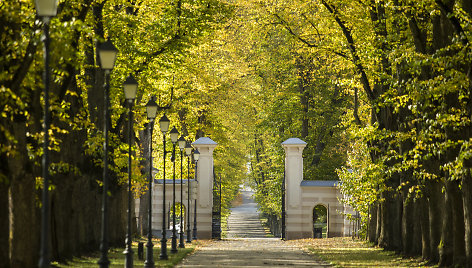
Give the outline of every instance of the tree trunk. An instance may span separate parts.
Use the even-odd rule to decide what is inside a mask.
[[[9,235],[10,237],[9,208],[9,184],[5,181],[0,181],[0,241],[0,267],[10,268],[10,257],[9,259],[10,246]]]
[[[392,213],[395,209],[394,204],[395,202],[392,197],[393,193],[389,192],[384,192],[382,196],[384,200],[381,204],[381,228],[380,235],[378,240],[379,242],[379,246],[384,248],[387,250],[395,250],[393,246],[393,228],[394,220],[392,217]]]
[[[402,253],[407,256],[411,256],[413,252],[413,247],[414,231],[415,217],[414,204],[412,199],[408,199],[408,189],[404,189],[402,192],[403,205],[402,222],[402,230],[401,234],[402,238]]]
[[[137,215],[138,227],[138,233],[142,236],[148,233],[148,210],[149,206],[148,205],[149,191],[145,191],[145,193],[140,196],[139,209],[139,215]],[[150,140],[149,131],[149,124],[146,123],[144,126],[144,130],[139,132],[140,140],[141,141],[140,148],[140,155],[143,160],[139,163],[145,168],[140,172],[143,174],[147,174],[149,171],[149,144]],[[147,189],[148,184],[142,187]],[[148,175],[145,176],[148,178]]]
[[[377,213],[378,207],[376,203],[375,203],[370,206],[370,213],[369,226],[369,230],[368,237],[370,242],[377,244],[377,238],[376,234],[377,228]]]
[[[392,232],[392,238],[393,248],[395,251],[400,252],[402,248],[402,239],[401,235],[402,231],[401,232],[402,226],[402,220],[403,209],[402,202],[400,194],[395,194],[394,197],[394,206],[391,217],[392,217],[393,221]]]
[[[73,253],[70,247],[72,235],[75,231],[71,226],[74,222],[73,214],[74,208],[71,207],[72,200],[71,199],[71,191],[66,183],[61,183],[56,185],[56,190],[51,195],[51,230],[52,258],[59,261],[64,261],[72,257]]]
[[[421,250],[422,259],[427,260],[431,259],[431,250],[430,246],[431,246],[430,236],[431,238],[429,224],[430,226],[429,219],[430,215],[429,217],[428,203],[427,198],[423,196],[419,200],[419,211],[418,215],[420,216],[421,238],[422,241]]]
[[[379,246],[380,246],[388,250],[399,251],[401,250],[401,201],[398,197],[393,190],[390,190],[383,193],[384,202],[382,203],[381,212],[382,219],[381,220],[381,231],[379,239]],[[388,180],[389,186],[393,189],[396,189],[396,178],[393,177]]]
[[[110,197],[110,222],[109,235],[110,241],[110,246],[115,247],[123,247],[125,244],[125,238],[127,231],[127,212],[127,187],[120,187],[111,193],[113,194]]]
[[[444,195],[444,211],[442,214],[442,223],[443,221],[441,232],[441,242],[439,248],[440,259],[439,260],[439,266],[445,267],[446,266],[451,266],[453,262],[453,248],[454,242],[453,237],[454,239],[453,231],[454,233],[453,227],[454,229],[453,222],[453,208],[451,192],[450,185],[450,181],[445,182],[446,188]]]
[[[17,144],[18,152],[15,157],[9,159],[9,165],[11,185],[10,189],[11,223],[11,263],[11,267],[32,267],[37,266],[39,255],[39,228],[40,224],[38,219],[39,213],[36,202],[36,183],[34,179],[33,170],[26,151],[26,128],[24,122],[12,123],[13,132],[18,142]]]
[[[439,262],[439,254],[438,247],[440,243],[441,239],[441,235],[443,207],[443,196],[441,192],[441,183],[433,181],[429,183],[429,197],[428,202],[429,218],[430,248],[431,252],[430,254],[432,262]]]
[[[375,233],[376,237],[375,239],[377,246],[379,243],[379,239],[381,234],[382,226],[382,206],[380,202],[377,202],[376,207],[377,205],[377,216],[376,231],[375,229],[376,235]]]
[[[454,241],[453,250],[453,264],[459,267],[463,267],[465,262],[465,245],[464,236],[465,232],[463,208],[462,197],[462,193],[459,188],[459,181],[448,181],[448,185],[452,201],[453,221],[453,243]]]
[[[466,267],[472,267],[472,177],[469,168],[469,170],[462,178],[463,206],[465,234],[465,250],[466,258],[465,262],[468,266]]]
[[[12,225],[11,258],[11,267],[33,267],[37,266],[39,255],[39,222],[37,218],[36,196],[35,183],[31,174],[26,174],[22,172],[12,180],[11,188],[12,216]]]
[[[302,110],[302,118],[301,122],[302,126],[301,132],[301,136],[300,138],[304,139],[308,136],[309,128],[308,109],[309,111],[308,104],[308,98],[309,100],[308,90],[311,82],[310,75],[310,68],[311,64],[310,60],[305,59],[300,56],[296,57],[297,77],[297,81],[300,99],[300,103]]]
[[[412,217],[414,230],[413,231],[413,239],[411,253],[412,256],[417,256],[421,254],[422,252],[422,243],[421,222],[421,209],[420,202],[419,200],[415,200],[413,204],[414,208],[413,210],[414,214]]]

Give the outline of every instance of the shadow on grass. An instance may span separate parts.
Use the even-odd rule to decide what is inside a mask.
[[[178,253],[174,254],[170,253],[170,244],[168,244],[167,250],[169,258],[168,260],[159,260],[160,250],[159,241],[156,240],[152,242],[154,243],[153,252],[154,261],[156,267],[173,267],[181,261],[185,257],[194,251],[196,246],[199,243],[186,244],[186,248],[178,248]],[[98,267],[97,261],[100,259],[100,252],[95,252],[86,256],[76,257],[66,263],[61,263],[55,262],[51,263],[51,267]],[[108,257],[110,261],[110,267],[124,267],[125,257],[123,253],[124,248],[114,248],[109,250]],[[137,250],[137,242],[133,242],[133,267],[144,267],[144,263],[145,259],[141,260],[138,259]],[[144,247],[144,259],[146,255],[146,247]]]
[[[364,241],[360,240],[353,240],[350,238],[331,238],[327,239],[304,239],[294,242],[299,246],[307,249],[321,259],[338,267],[434,267],[419,258],[405,258],[393,252],[382,250],[384,249],[373,247]]]

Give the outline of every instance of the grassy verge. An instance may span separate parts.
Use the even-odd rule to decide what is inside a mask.
[[[228,223],[227,221],[230,213],[226,213],[228,214],[222,215],[221,222],[221,228],[222,232],[221,234],[221,238],[227,238],[228,227]]]
[[[275,237],[270,231],[270,229],[268,223],[268,219],[263,217],[262,218],[262,213],[259,214],[260,218],[261,224],[265,232],[265,236],[269,238],[273,238]]]
[[[381,248],[373,247],[364,241],[356,240],[347,237],[345,238],[313,239],[306,239],[287,241],[288,243],[292,243],[313,253],[320,259],[337,267],[438,267],[436,266],[430,266],[419,258],[410,258],[402,257],[390,251],[385,251]]]
[[[204,241],[194,241],[190,244],[185,244],[186,248],[182,249],[179,248],[178,253],[174,254],[170,254],[170,247],[171,249],[170,240],[167,246],[169,259],[167,260],[159,260],[160,250],[160,241],[156,239],[153,239],[153,255],[156,268],[157,267],[173,267],[181,261],[185,257],[194,251],[198,247],[208,242]],[[66,263],[53,262],[51,267],[97,267],[97,262],[100,257],[100,252],[97,252],[81,257],[75,257]],[[123,248],[113,248],[109,250],[108,257],[110,261],[110,267],[124,267],[125,256],[123,254]],[[144,259],[139,261],[137,251],[138,241],[133,242],[133,255],[134,267],[144,267],[144,261],[146,257],[146,248],[144,245]],[[144,238],[140,241],[146,244]]]

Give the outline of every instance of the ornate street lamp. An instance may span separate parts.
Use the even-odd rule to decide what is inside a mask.
[[[153,96],[150,100],[146,105],[147,117],[149,121],[149,134],[150,138],[149,143],[149,175],[148,173],[149,179],[149,193],[148,216],[148,240],[146,244],[147,249],[146,254],[146,259],[144,263],[146,268],[154,267],[153,253],[152,232],[152,165],[153,160],[152,155],[152,134],[154,125],[154,121],[156,116],[158,106],[157,105]]]
[[[44,112],[43,116],[44,124],[44,137],[42,163],[43,188],[42,191],[41,230],[40,255],[38,266],[41,267],[50,267],[49,246],[49,218],[50,212],[48,187],[49,189],[49,149],[48,151],[49,141],[50,115],[49,110],[49,93],[50,81],[49,58],[49,47],[50,43],[49,24],[51,17],[56,16],[57,10],[57,0],[36,0],[35,3],[37,14],[43,21],[43,33],[44,51],[43,55],[44,59],[44,71],[43,75],[44,89]]]
[[[197,199],[195,199],[194,204],[194,218],[193,235],[193,240],[197,240]],[[198,150],[199,149],[195,149],[193,155],[195,163],[195,182],[197,182],[198,162],[200,154]]]
[[[171,141],[173,145],[173,149],[171,161],[173,162],[173,199],[172,210],[173,216],[172,214],[173,225],[172,234],[171,253],[176,253],[178,252],[177,247],[177,239],[175,225],[176,218],[175,215],[175,150],[176,144],[178,140],[179,133],[175,127],[172,127],[174,128],[170,131],[170,135]]]
[[[181,188],[180,194],[181,192],[180,198],[181,202],[180,207],[180,233],[179,248],[185,248],[184,240],[183,223],[183,179],[182,172],[183,166],[182,168],[184,149],[185,149],[186,141],[182,134],[178,141],[178,145],[180,150],[180,190]]]
[[[186,142],[185,151],[187,158],[187,186],[188,190],[187,217],[187,238],[186,242],[189,243],[191,243],[191,239],[190,220],[190,200],[191,196],[190,179],[190,157],[192,152],[192,148],[189,142]]]
[[[166,133],[169,129],[170,121],[164,114],[159,121],[161,131],[163,135],[163,196],[162,229],[161,247],[160,260],[168,260],[167,250],[166,225],[166,163]]]
[[[131,184],[132,170],[131,166],[132,164],[131,153],[133,130],[133,114],[132,109],[136,95],[138,83],[131,74],[124,83],[124,94],[129,108],[128,129],[128,146],[129,144],[128,152],[128,208],[127,213],[128,219],[127,226],[126,247],[123,253],[125,254],[125,268],[133,268],[133,252],[132,248],[131,217],[132,195],[131,188]]]
[[[102,213],[101,246],[100,244],[101,257],[97,263],[102,267],[108,267],[110,263],[107,256],[108,252],[108,180],[108,130],[110,114],[109,113],[109,90],[110,86],[108,81],[110,78],[110,73],[114,66],[118,50],[117,50],[109,39],[106,42],[98,44],[97,48],[98,52],[98,57],[101,68],[105,71],[104,100],[104,156],[103,160],[104,164],[103,177],[103,190]]]

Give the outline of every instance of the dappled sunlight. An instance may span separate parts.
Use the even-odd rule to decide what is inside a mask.
[[[315,254],[316,256],[325,261],[342,267],[428,267],[436,267],[434,266],[427,266],[422,260],[413,258],[403,258],[393,252],[387,251],[377,247],[370,246],[366,241],[354,239],[348,237],[336,237],[338,238],[318,239],[304,239],[287,241],[287,243],[298,246]]]

